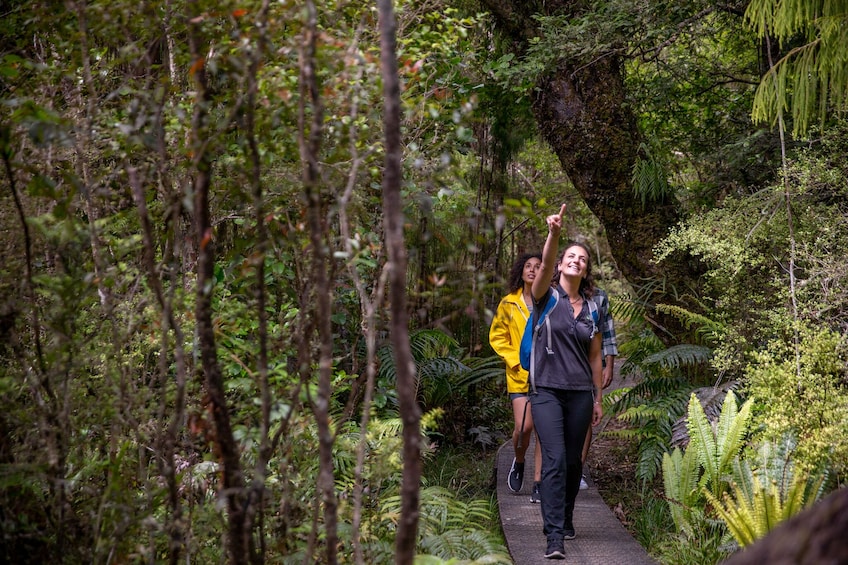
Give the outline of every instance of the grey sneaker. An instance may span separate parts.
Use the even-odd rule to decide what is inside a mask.
[[[585,475],[584,475],[582,476],[581,477],[580,486],[580,490],[585,490],[589,488],[588,484],[585,479]]]
[[[541,499],[540,488],[540,482],[534,482],[531,493],[531,497],[530,499],[531,503],[540,503]]]
[[[544,557],[548,559],[565,559],[564,547],[563,540],[559,539],[550,539],[547,543],[547,548]]]
[[[525,465],[523,462],[519,463],[514,459],[507,478],[507,486],[511,492],[516,493],[520,491],[523,485],[524,469]]]

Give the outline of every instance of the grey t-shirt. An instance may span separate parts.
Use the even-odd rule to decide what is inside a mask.
[[[550,323],[550,348],[548,344],[548,333],[544,323],[535,336],[535,364],[534,373],[536,386],[567,390],[594,391],[591,366],[589,362],[589,350],[594,327],[585,298],[580,312],[575,319],[568,295],[553,287],[548,293],[533,306],[542,311],[549,300],[553,300],[553,293],[557,293],[559,300],[548,316]]]

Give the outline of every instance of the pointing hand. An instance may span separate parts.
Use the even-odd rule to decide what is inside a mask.
[[[562,226],[562,221],[566,211],[566,205],[564,202],[559,213],[551,215],[546,218],[546,222],[550,231],[555,235],[557,235],[560,233]]]

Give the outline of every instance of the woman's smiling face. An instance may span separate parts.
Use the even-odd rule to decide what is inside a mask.
[[[582,278],[586,277],[589,261],[588,252],[582,247],[578,245],[573,245],[566,249],[563,255],[560,265],[560,273],[567,276],[574,276]]]

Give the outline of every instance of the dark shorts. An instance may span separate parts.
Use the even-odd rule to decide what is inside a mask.
[[[509,393],[509,398],[510,402],[518,398],[522,398],[527,397],[529,393],[527,392],[522,392],[520,393]]]

